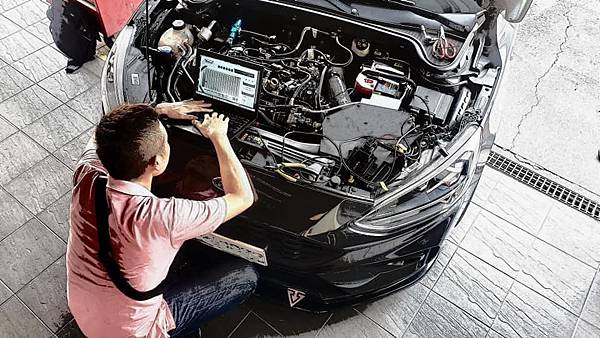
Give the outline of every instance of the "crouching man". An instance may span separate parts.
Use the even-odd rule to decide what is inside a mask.
[[[254,197],[250,182],[227,137],[228,119],[213,112],[207,103],[189,102],[160,105],[156,108],[146,105],[123,105],[103,117],[74,172],[70,231],[67,254],[68,300],[70,309],[83,333],[89,337],[161,337],[195,335],[203,323],[245,300],[256,288],[257,274],[249,263],[232,257],[226,262],[217,264],[200,255],[193,257],[209,267],[199,272],[184,274],[185,278],[171,279],[169,270],[178,251],[187,240],[210,233],[225,221],[237,216],[252,205]],[[190,120],[215,147],[222,183],[225,193],[222,197],[201,201],[172,198],[157,198],[151,191],[153,178],[163,173],[169,161],[170,151],[167,131],[158,119],[163,114],[171,118]],[[207,112],[202,122],[196,120],[189,112]]]

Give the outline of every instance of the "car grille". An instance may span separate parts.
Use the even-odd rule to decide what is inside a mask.
[[[342,255],[342,251],[332,248],[328,245],[306,237],[297,234],[284,231],[280,229],[275,229],[271,227],[252,224],[248,232],[252,238],[250,239],[252,243],[269,243],[266,249],[270,264],[273,263],[283,263],[293,261],[300,265],[313,265],[332,260]]]

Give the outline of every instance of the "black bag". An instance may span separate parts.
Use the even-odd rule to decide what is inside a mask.
[[[134,289],[123,275],[118,264],[112,256],[108,218],[109,212],[106,194],[107,177],[98,177],[96,183],[95,203],[96,207],[96,221],[98,230],[99,246],[99,259],[103,264],[109,276],[117,288],[124,294],[130,298],[137,301],[144,301],[155,297],[163,293],[167,286],[167,279],[163,280],[157,287],[151,290],[143,292]]]
[[[96,17],[86,10],[74,0],[52,0],[51,4],[47,12],[47,16],[50,21],[49,28],[56,46],[70,59],[70,63],[81,66],[86,62],[92,60],[96,51],[96,43],[99,36],[99,30]]]

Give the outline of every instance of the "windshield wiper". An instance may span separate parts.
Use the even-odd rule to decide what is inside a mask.
[[[379,4],[383,3],[388,5],[390,7],[407,10],[412,12],[420,16],[430,19],[435,20],[448,27],[456,31],[461,32],[467,33],[471,30],[469,27],[462,24],[449,19],[443,15],[428,10],[417,6],[415,2],[411,0],[358,0],[357,3],[375,4]]]

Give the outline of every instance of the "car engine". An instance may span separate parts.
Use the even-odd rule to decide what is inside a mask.
[[[306,26],[303,22],[268,23],[236,13],[228,13],[218,6],[195,7],[189,0],[188,6],[182,5],[166,12],[155,22],[148,48],[152,53],[154,102],[169,102],[196,98],[199,72],[198,54],[206,51],[261,67],[261,72],[255,116],[249,128],[236,137],[242,148],[239,152],[242,159],[273,169],[288,181],[306,183],[370,197],[388,190],[388,185],[403,178],[427,163],[435,156],[446,156],[445,147],[460,130],[470,123],[478,123],[479,116],[472,108],[473,88],[437,78],[434,72],[424,71],[419,61],[413,54],[393,43],[372,40],[361,35],[359,30],[323,27],[315,23]]]

